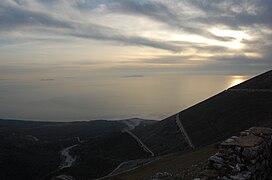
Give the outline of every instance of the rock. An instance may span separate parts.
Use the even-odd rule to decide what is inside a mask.
[[[221,169],[223,165],[218,163],[213,163],[213,167],[216,169]]]
[[[256,135],[272,135],[272,129],[271,128],[263,127],[253,127],[249,129],[249,132]]]
[[[238,163],[240,164],[238,164],[241,170],[245,170],[246,165],[244,164]]]
[[[235,150],[236,154],[240,154],[241,152],[241,147],[239,146],[235,146]]]
[[[236,160],[238,163],[242,163],[241,159],[238,155],[236,158]]]
[[[76,179],[71,176],[67,175],[60,175],[55,177],[54,177],[50,180],[74,180]]]
[[[252,173],[255,173],[256,169],[256,166],[254,165],[249,165],[251,164],[247,165],[246,167],[248,170],[249,171]]]
[[[224,159],[215,155],[211,156],[208,160],[210,161],[208,162],[213,162],[219,164],[224,164]]]
[[[254,147],[250,148],[245,148],[242,153],[243,156],[249,159],[252,159],[257,157],[258,153],[258,149]]]
[[[241,132],[240,133],[241,136],[246,136],[250,134],[249,132],[243,131]]]
[[[230,138],[226,140],[225,139],[225,143],[230,143],[235,142],[235,140],[231,138]]]
[[[243,171],[242,173],[245,178],[250,178],[251,176],[251,172],[247,171]]]
[[[220,155],[218,156],[220,157],[226,157],[233,153],[234,152],[232,152],[225,148],[220,148],[218,151],[218,153],[222,154]]]
[[[235,169],[236,167],[237,171],[241,171],[241,169],[239,165],[240,164],[236,164]]]
[[[243,136],[236,139],[232,141],[225,141],[222,143],[220,144],[223,146],[232,146],[249,147],[253,147],[259,145],[264,141],[263,138],[255,136],[256,135],[250,135],[246,136]]]
[[[228,159],[231,163],[236,163],[237,162],[237,158],[238,156],[234,154],[233,154],[229,156]]]
[[[240,138],[236,136],[232,136],[231,139],[235,139],[233,140]]]
[[[225,157],[223,156],[225,155],[219,152],[218,152],[214,155],[222,158]]]
[[[173,177],[172,176],[172,174],[167,172],[158,172],[151,178],[154,180],[165,178]]]
[[[219,179],[221,180],[232,180],[230,179],[225,176],[224,176]]]
[[[230,166],[232,170],[233,173],[241,172],[239,171],[241,170],[239,165],[237,164],[234,166]]]
[[[251,176],[250,175],[251,173],[247,171],[243,172],[242,172],[235,175],[230,176],[231,179],[236,180],[245,180],[250,179]]]
[[[234,136],[221,143],[219,147],[218,153],[212,156],[208,159],[209,163],[209,168],[201,172],[201,179],[208,179],[235,180],[247,180],[251,179],[258,180],[272,179],[272,129],[268,128],[260,128],[254,127],[249,130],[241,132],[241,136],[239,137]]]
[[[250,163],[254,165],[255,163],[256,165],[257,160],[256,159],[252,159],[251,161],[250,159]]]

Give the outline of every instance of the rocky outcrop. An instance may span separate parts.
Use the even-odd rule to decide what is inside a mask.
[[[74,180],[76,179],[71,176],[67,175],[60,175],[55,177],[54,177],[50,180]]]
[[[240,133],[240,137],[234,136],[228,139],[221,143],[218,151],[215,155],[211,156],[208,160],[208,167],[201,172],[201,179],[222,179],[227,180],[229,179],[238,180],[257,179],[264,180],[271,176],[272,171],[272,158],[271,154],[272,148],[271,144],[272,142],[272,129],[263,127],[253,127],[248,130],[244,131]]]

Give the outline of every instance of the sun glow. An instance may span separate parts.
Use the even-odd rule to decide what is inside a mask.
[[[216,28],[212,28],[211,30],[210,28],[210,32],[217,36],[222,37],[228,37],[233,38],[240,41],[244,39],[250,39],[250,36],[244,32],[240,31],[230,30],[224,30]]]
[[[247,40],[251,38],[249,35],[244,32],[240,31],[230,30],[224,30],[216,28],[212,28],[212,29],[208,30],[216,36],[221,37],[231,38],[230,39],[229,41],[221,42],[223,43],[227,46],[226,47],[233,49],[240,49],[244,47],[244,44],[240,42],[244,39],[246,39]]]
[[[197,35],[179,34],[173,34],[167,39],[171,41],[182,42],[187,42],[199,44],[205,44],[215,46],[219,46],[226,47],[232,49],[239,49],[243,48],[244,44],[243,43],[242,44],[240,39],[236,39],[234,38],[228,41],[223,41],[212,39],[207,38]]]
[[[246,77],[244,76],[231,76],[230,86],[229,84],[230,88],[231,87],[239,84],[245,81],[246,79]]]

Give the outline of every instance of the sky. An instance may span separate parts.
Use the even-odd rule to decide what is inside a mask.
[[[54,68],[85,68],[99,70],[106,72],[126,72],[137,73],[141,71],[150,72],[170,72],[174,71],[194,73],[215,73],[238,74],[260,73],[272,68],[272,55],[271,51],[272,43],[272,0],[266,0],[166,0],[44,0],[0,0],[0,70],[1,74],[13,72],[41,71]]]

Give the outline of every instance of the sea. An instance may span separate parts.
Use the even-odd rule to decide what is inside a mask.
[[[239,75],[202,74],[184,73],[180,72],[156,73],[131,73],[127,72],[123,73],[106,73],[103,71],[83,70],[85,71],[67,71],[59,72],[57,69],[46,71],[38,71],[2,72],[0,78],[0,118],[5,119],[17,119],[43,121],[74,121],[97,120],[114,120],[132,118],[138,118],[160,120],[189,107],[250,78],[251,74],[245,76]]]

